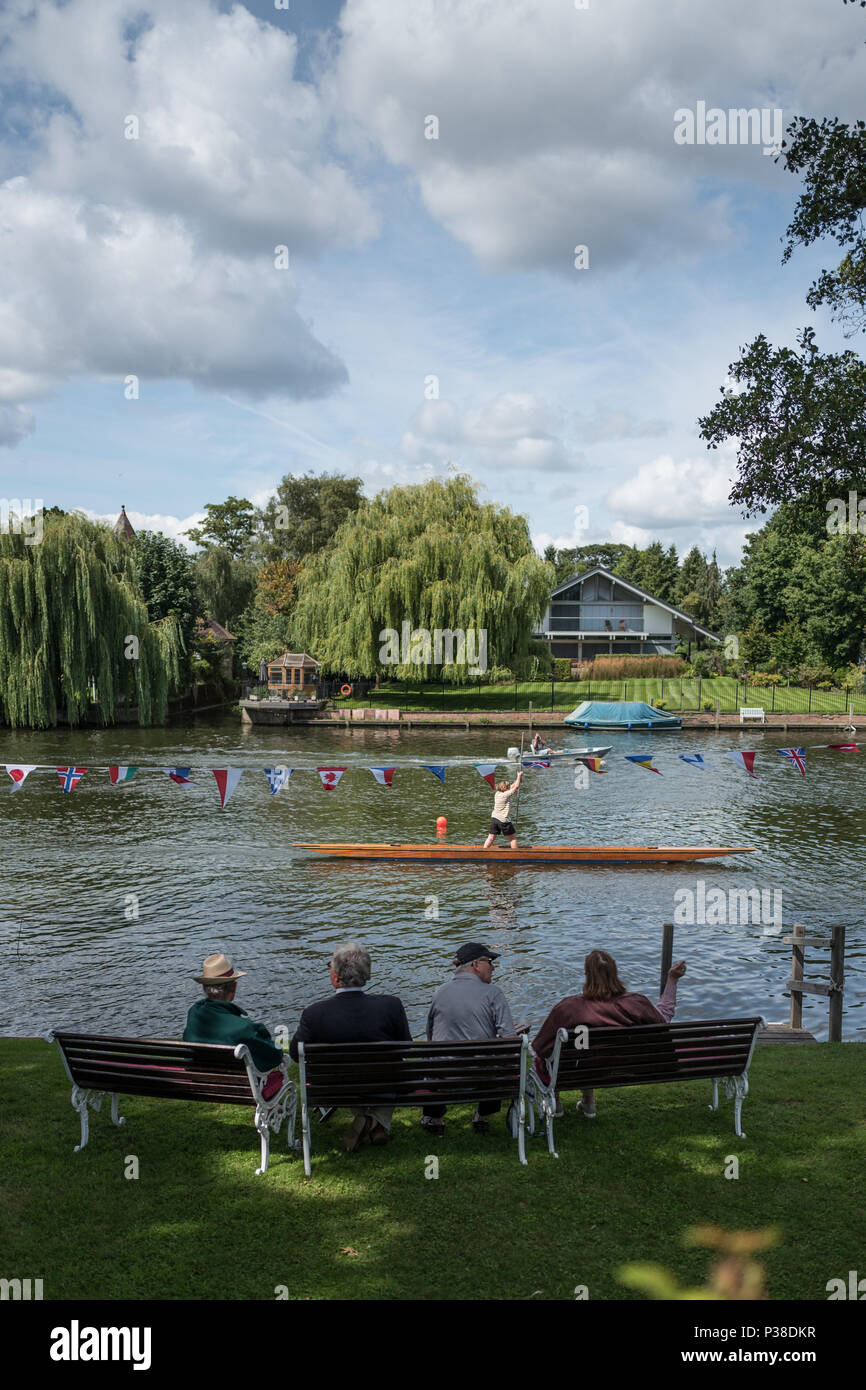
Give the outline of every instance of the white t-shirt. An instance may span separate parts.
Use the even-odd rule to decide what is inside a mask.
[[[502,823],[510,822],[510,799],[511,793],[510,788],[505,791],[496,791],[494,797],[494,804],[492,816]]]

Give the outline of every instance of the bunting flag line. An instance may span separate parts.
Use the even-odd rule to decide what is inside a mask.
[[[83,775],[86,771],[86,767],[74,767],[64,766],[56,769],[61,781],[61,790],[65,793],[70,793],[78,783]]]
[[[855,743],[849,743],[847,744],[832,744],[826,745],[827,748],[835,751],[852,752],[859,752],[859,746]]]
[[[216,781],[220,796],[221,809],[225,808],[227,802],[236,788],[242,775],[243,769],[237,768],[226,768],[222,769],[212,769],[214,777]]]
[[[6,764],[6,770],[13,782],[11,790],[14,793],[20,789],[29,773],[40,765],[10,765]]]
[[[125,765],[109,765],[109,780],[112,785],[118,785],[122,783],[127,783],[132,781],[137,771],[137,766]]]
[[[191,776],[191,768],[187,767],[175,767],[162,769],[171,780],[179,785],[189,785],[193,784],[193,780]]]
[[[685,762],[706,771],[709,765],[705,761],[702,755],[698,754],[693,755],[679,754],[678,757]]]
[[[652,762],[653,755],[624,755],[625,759],[635,764],[641,766],[652,772],[663,775],[658,768],[655,767]]]
[[[285,766],[280,766],[273,768],[268,768],[264,769],[270,789],[271,795],[277,795],[286,784],[292,775],[293,769]]]
[[[335,789],[346,769],[345,767],[318,767],[317,770],[320,776],[322,784],[325,789]]]
[[[396,769],[393,767],[370,767],[369,769],[372,773],[379,784],[389,787],[392,785],[394,773]]]
[[[750,776],[757,780],[756,775],[753,770],[754,762],[756,755],[756,751],[741,751],[728,751],[727,756],[740,766],[744,768]]]
[[[595,773],[600,774],[607,774],[609,770],[603,766],[603,758],[587,756],[578,760]]]
[[[494,789],[495,783],[495,775],[497,764],[475,764],[476,769],[485,781],[487,782],[491,789]]]
[[[444,785],[445,777],[445,773],[446,769],[445,765],[422,765],[424,769],[429,771],[435,775]]]
[[[794,748],[781,748],[776,751],[791,762],[803,776],[806,772],[805,751],[805,747],[798,747]]]

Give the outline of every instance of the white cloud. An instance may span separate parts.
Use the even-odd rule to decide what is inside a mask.
[[[588,245],[591,267],[690,258],[732,237],[732,211],[725,194],[707,194],[707,180],[725,179],[781,188],[787,176],[757,145],[676,145],[673,113],[702,99],[711,107],[782,107],[786,122],[796,110],[860,114],[862,48],[842,5],[816,7],[812,0],[789,0],[781,24],[775,7],[756,7],[752,0],[730,0],[725,6],[676,0],[659,7],[640,0],[608,0],[579,11],[566,0],[473,0],[472,5],[423,0],[348,0],[340,19],[344,35],[338,71],[346,107],[392,161],[409,169],[430,212],[486,266],[499,270],[543,266],[574,276],[573,247]],[[425,122],[431,114],[439,120],[438,139],[425,138]],[[775,87],[767,74],[782,74],[783,86]]]
[[[562,423],[558,414],[547,402],[530,392],[504,392],[477,407],[460,409],[448,402],[427,402],[416,411],[401,441],[401,452],[406,459],[420,466],[435,467],[447,459],[461,466],[541,472],[561,472],[582,467],[583,457],[573,453],[558,432]]]
[[[201,524],[205,519],[205,512],[195,512],[185,519],[163,514],[150,514],[128,509],[127,516],[135,531],[147,530],[157,532],[181,543],[187,550],[194,551],[196,546],[184,535],[185,531]],[[91,521],[101,522],[113,527],[118,518],[119,512],[109,514],[99,513],[88,508],[79,509]]]
[[[625,527],[646,529],[645,523],[649,522],[669,528],[692,527],[707,523],[731,524],[732,510],[728,498],[732,483],[733,465],[726,455],[676,461],[669,455],[661,455],[642,465],[634,475],[607,493],[607,505]]]

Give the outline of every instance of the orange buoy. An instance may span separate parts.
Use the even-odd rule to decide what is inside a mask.
[[[447,818],[444,816],[438,816],[436,822],[436,827],[437,835],[444,835],[447,831]]]
[[[352,691],[352,686],[349,684],[343,684],[341,687],[341,696],[345,697],[351,695]]]

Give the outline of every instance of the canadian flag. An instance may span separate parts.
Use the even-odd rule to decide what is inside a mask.
[[[37,765],[6,765],[6,769],[13,782],[12,792],[19,790],[29,773],[39,766]]]
[[[346,769],[343,767],[318,767],[317,770],[320,776],[322,784],[325,789],[333,789],[337,786],[342,775]]]
[[[243,769],[237,768],[225,768],[223,769],[213,769],[213,774],[217,783],[220,796],[221,808],[224,809],[226,804],[239,782]]]

